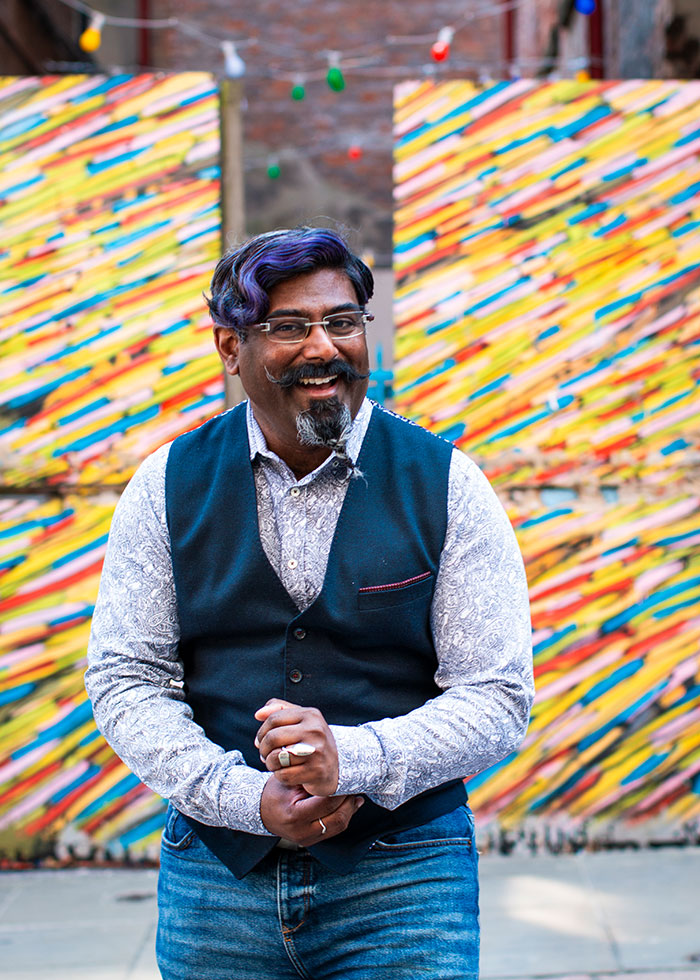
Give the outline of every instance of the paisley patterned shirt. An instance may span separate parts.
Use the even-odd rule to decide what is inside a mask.
[[[448,523],[431,610],[431,623],[438,663],[434,680],[443,693],[402,717],[379,719],[356,727],[331,725],[338,749],[340,779],[337,794],[361,793],[390,810],[428,788],[483,770],[516,749],[526,731],[533,694],[529,603],[524,569],[513,530],[492,488],[477,466],[456,448],[451,457],[448,498]],[[239,750],[227,752],[209,740],[194,721],[183,691],[183,665],[178,655],[179,627],[165,508],[165,470],[170,447],[166,444],[146,459],[126,488],[115,511],[90,638],[86,684],[97,724],[117,753],[145,784],[200,822],[268,835],[260,817],[260,795],[270,774],[247,767]],[[333,453],[314,471],[298,481],[286,464],[269,450],[248,403],[247,429],[255,481],[261,542],[274,570],[300,610],[310,605],[321,590],[331,543],[349,480],[355,478]],[[356,463],[372,412],[384,410],[366,399],[353,423],[347,446],[349,458]]]

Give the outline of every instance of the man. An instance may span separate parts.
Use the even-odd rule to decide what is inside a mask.
[[[239,376],[250,400],[153,453],[134,476],[115,513],[92,632],[86,681],[98,724],[116,751],[148,786],[170,800],[162,843],[157,956],[165,980],[279,980],[283,978],[470,978],[478,976],[478,887],[473,822],[461,779],[506,757],[525,733],[533,691],[527,587],[514,535],[500,504],[478,468],[448,443],[367,401],[368,355],[365,331],[373,282],[370,271],[337,234],[324,229],[301,228],[258,236],[220,260],[209,299],[216,345],[227,373]]]

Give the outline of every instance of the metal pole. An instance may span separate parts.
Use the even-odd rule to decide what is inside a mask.
[[[221,81],[220,91],[221,145],[222,242],[222,248],[224,252],[245,237],[245,229],[243,155],[243,137],[241,111],[243,92],[243,83],[241,79],[226,78]],[[225,374],[226,408],[236,404],[246,397],[240,378]]]

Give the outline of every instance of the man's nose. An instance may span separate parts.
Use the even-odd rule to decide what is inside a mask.
[[[338,352],[334,343],[327,333],[323,325],[319,323],[317,323],[310,327],[310,332],[303,345],[303,350],[304,356],[310,359],[317,358],[325,360],[329,360],[335,357]]]

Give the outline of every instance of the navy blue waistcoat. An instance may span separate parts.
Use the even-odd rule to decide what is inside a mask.
[[[363,476],[351,478],[337,525],[322,590],[310,607],[300,613],[267,559],[259,535],[255,489],[243,404],[174,441],[166,469],[166,507],[181,635],[180,652],[185,668],[185,691],[195,719],[210,739],[227,750],[240,749],[248,766],[263,769],[253,741],[259,724],[252,715],[272,696],[319,708],[329,724],[350,726],[407,713],[440,693],[433,679],[437,664],[428,616],[446,529],[449,468],[452,446],[422,429],[374,407],[358,461]],[[459,779],[415,797],[391,812],[367,800],[345,832],[310,848],[319,861],[342,873],[349,871],[377,837],[429,821],[463,803],[467,793]],[[209,826],[187,817],[201,840],[240,878],[266,855],[279,839]]]

